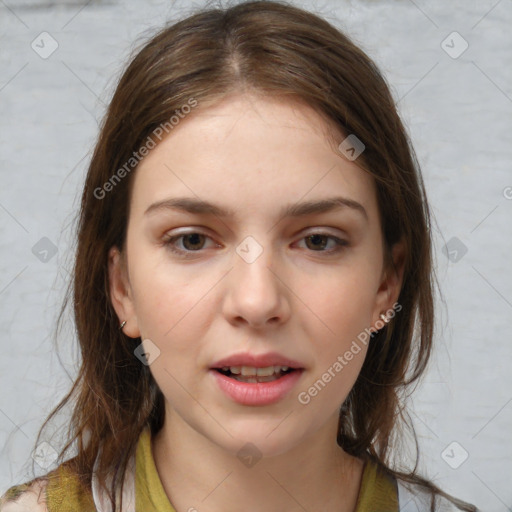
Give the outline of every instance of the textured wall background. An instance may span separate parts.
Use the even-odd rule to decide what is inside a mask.
[[[512,391],[510,326],[512,322],[511,222],[512,216],[512,34],[512,4],[511,0],[473,1],[322,1],[303,0],[291,2],[314,10],[342,28],[376,61],[387,77],[418,153],[437,224],[435,229],[437,268],[445,303],[440,302],[436,357],[410,405],[422,452],[420,469],[446,490],[490,512],[512,511]],[[0,492],[29,478],[35,436],[47,412],[64,396],[76,371],[72,327],[62,334],[58,355],[52,343],[52,333],[71,265],[72,228],[83,179],[104,109],[120,72],[137,38],[151,29],[188,12],[205,2],[129,1],[50,2],[21,0],[0,0],[0,174],[0,331],[2,335],[2,357],[0,361]]]

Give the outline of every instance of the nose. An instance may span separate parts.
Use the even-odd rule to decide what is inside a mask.
[[[246,323],[257,330],[272,324],[281,324],[288,319],[290,312],[289,295],[290,291],[286,284],[286,278],[276,264],[276,258],[271,254],[271,250],[254,242],[240,245],[233,259],[233,267],[226,280],[226,292],[223,307],[226,318],[233,324]]]

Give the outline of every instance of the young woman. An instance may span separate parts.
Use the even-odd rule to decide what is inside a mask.
[[[83,190],[73,282],[74,313],[82,357],[79,375],[70,392],[47,419],[42,428],[66,403],[74,403],[68,441],[61,451],[55,471],[6,491],[0,509],[6,512],[29,510],[228,512],[242,508],[256,512],[274,510],[348,512],[423,510],[476,510],[411,471],[398,470],[400,427],[406,418],[402,397],[424,371],[432,349],[434,316],[429,209],[417,161],[386,84],[374,63],[342,33],[325,21],[301,9],[274,2],[248,2],[229,8],[202,11],[158,32],[132,60],[118,84],[100,133]],[[65,455],[74,443],[78,452],[66,460]]]

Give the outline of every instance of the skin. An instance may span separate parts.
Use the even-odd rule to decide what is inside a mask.
[[[134,177],[125,254],[111,248],[109,266],[112,303],[120,320],[128,320],[123,332],[132,338],[150,339],[161,352],[149,367],[166,400],[165,426],[152,440],[153,457],[164,489],[177,511],[184,512],[193,507],[202,512],[250,510],[254,512],[319,510],[354,511],[361,482],[363,461],[345,453],[336,443],[339,408],[357,379],[367,351],[366,345],[306,406],[298,402],[297,394],[308,389],[348,349],[361,331],[377,324],[380,314],[391,309],[398,297],[402,280],[403,246],[392,248],[397,272],[384,267],[383,243],[374,182],[366,171],[340,154],[325,135],[332,126],[309,107],[301,103],[243,94],[191,113],[141,162]],[[260,354],[273,350],[300,361],[305,370],[295,388],[278,403],[265,406],[248,406],[235,403],[217,387],[208,369],[218,359],[244,351]],[[286,204],[340,195],[361,203],[368,217],[349,207],[299,218],[278,218],[278,211]],[[235,218],[160,210],[144,216],[148,206],[169,197],[192,196],[234,209]],[[246,236],[253,236],[264,252],[250,264],[235,252]],[[236,454],[248,441],[256,446],[262,457],[252,468],[242,464]],[[173,246],[192,255],[189,259],[178,257],[165,243],[168,237],[199,232],[207,237],[176,239]],[[328,238],[308,242],[307,236],[321,232],[348,242],[335,254],[336,240]],[[338,144],[346,137],[337,130],[334,136]]]

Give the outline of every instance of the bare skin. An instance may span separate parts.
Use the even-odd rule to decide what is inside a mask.
[[[307,405],[298,401],[298,394],[308,390],[346,352],[364,329],[378,325],[380,314],[390,310],[398,297],[402,279],[403,247],[396,245],[392,251],[398,273],[384,266],[383,242],[373,177],[343,156],[326,139],[327,122],[305,105],[240,94],[210,108],[199,108],[186,118],[140,163],[136,172],[128,224],[126,255],[112,247],[109,266],[112,302],[128,336],[149,340],[161,352],[149,367],[166,399],[166,418],[162,430],[152,440],[155,463],[166,494],[178,512],[233,512],[242,509],[254,512],[355,511],[364,462],[345,453],[336,443],[339,409],[354,384],[365,358],[368,345],[360,344],[360,350]],[[272,350],[301,362],[304,370],[294,389],[274,405],[248,406],[235,402],[220,390],[210,368],[216,360],[242,351],[260,355]],[[234,218],[159,208],[145,214],[149,206],[165,199],[185,196],[205,200],[233,210]],[[338,195],[360,204],[363,209],[346,205],[331,211],[283,219],[278,213],[286,205],[326,198]],[[250,235],[264,251],[249,264],[235,250]],[[261,457],[251,468],[242,463],[236,453],[247,443],[252,443]],[[190,257],[181,257],[171,251],[168,238],[186,234],[204,234],[174,239],[173,246]],[[324,236],[319,241],[307,238],[315,234]],[[338,133],[338,144],[346,137]],[[345,241],[340,246],[332,237]]]

